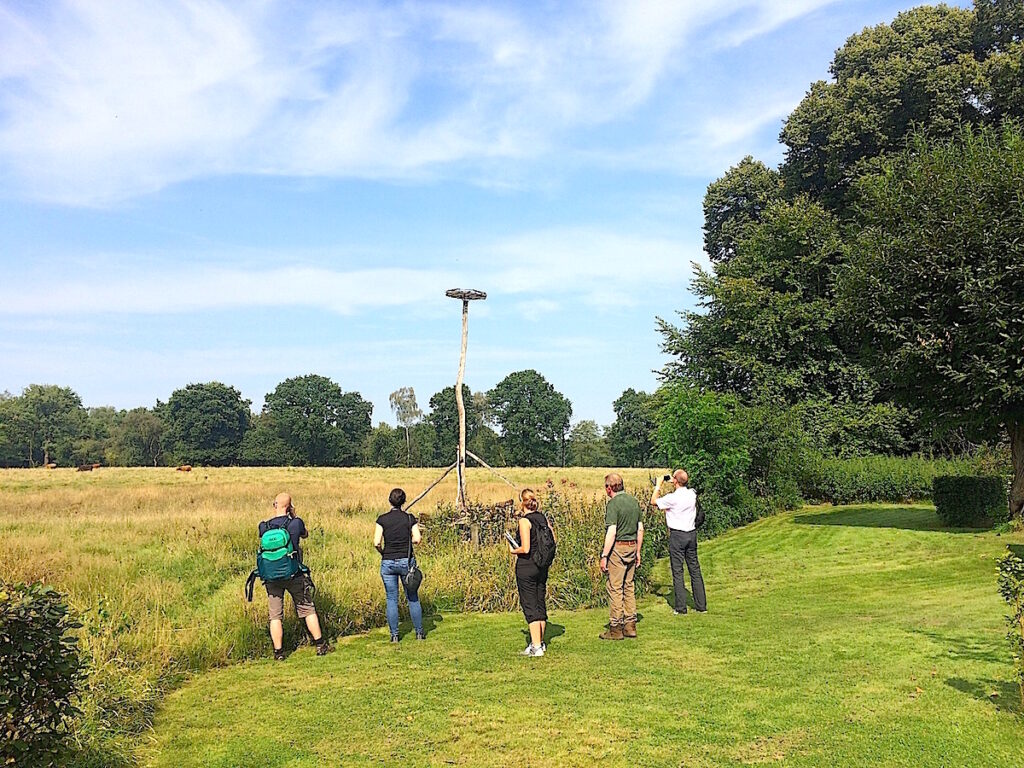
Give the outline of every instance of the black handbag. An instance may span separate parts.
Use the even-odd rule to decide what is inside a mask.
[[[418,566],[415,560],[413,552],[412,535],[412,528],[415,523],[411,523],[409,529],[409,552],[408,561],[409,565],[407,573],[402,579],[408,593],[415,594],[421,586],[423,579],[423,573]]]

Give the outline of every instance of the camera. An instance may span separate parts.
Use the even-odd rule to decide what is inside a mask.
[[[671,481],[671,475],[666,474],[663,478],[664,481]]]

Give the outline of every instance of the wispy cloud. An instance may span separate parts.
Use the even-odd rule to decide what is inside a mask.
[[[637,1],[553,6],[542,12],[530,5],[484,8],[456,3],[303,5],[281,3],[151,2],[127,1],[114,4],[73,2],[0,7],[0,178],[12,193],[71,204],[105,205],[188,179],[234,173],[386,178],[413,177],[468,163],[485,183],[503,183],[509,169],[487,164],[543,157],[572,148],[571,131],[621,120],[650,99],[665,75],[711,45],[736,45],[828,2],[824,0]]]
[[[531,318],[556,312],[562,302],[582,300],[595,306],[635,305],[642,297],[633,289],[660,278],[678,279],[701,254],[700,244],[591,227],[578,227],[530,231],[498,240],[472,243],[458,254],[459,270],[441,266],[414,268],[344,269],[307,265],[301,254],[253,254],[250,250],[233,260],[222,257],[222,265],[212,266],[165,254],[157,261],[135,254],[97,258],[82,253],[76,260],[91,267],[57,273],[9,272],[10,294],[0,305],[0,317],[60,317],[102,314],[150,315],[280,307],[306,307],[346,315],[387,307],[418,306],[429,312],[448,288],[465,284],[485,286],[497,296],[519,297],[516,310]],[[425,254],[424,264],[438,263],[436,254]],[[251,264],[272,262],[285,265],[271,268]]]

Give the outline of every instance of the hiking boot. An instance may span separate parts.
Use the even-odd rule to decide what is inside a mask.
[[[275,661],[282,661],[286,659],[286,655],[283,649],[275,649],[273,653],[273,657]]]
[[[625,638],[637,638],[636,622],[627,622],[624,626],[622,633]]]
[[[616,625],[610,627],[609,630],[599,635],[599,639],[606,640],[620,640],[624,639],[623,631],[621,626]]]
[[[316,645],[316,656],[323,656],[333,651],[333,647],[325,641]]]

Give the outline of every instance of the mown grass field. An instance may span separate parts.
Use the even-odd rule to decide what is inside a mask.
[[[994,563],[1008,541],[1024,542],[1024,535],[944,531],[930,506],[814,507],[769,518],[700,545],[711,612],[675,617],[667,604],[668,588],[641,602],[640,640],[608,645],[596,639],[606,619],[604,609],[552,612],[550,651],[543,659],[521,659],[524,625],[519,612],[483,615],[443,611],[428,620],[428,640],[389,645],[385,629],[343,638],[325,659],[303,646],[281,664],[258,658],[265,646],[265,595],[249,606],[242,599],[242,578],[251,566],[254,522],[269,516],[272,494],[289,489],[312,532],[307,556],[334,616],[371,614],[383,604],[376,555],[367,543],[381,500],[392,486],[424,487],[434,470],[234,470],[174,474],[172,470],[103,470],[94,474],[0,471],[0,530],[5,542],[0,574],[5,579],[43,578],[67,592],[84,619],[83,646],[93,660],[79,763],[83,765],[264,766],[375,765],[589,765],[606,760],[658,766],[781,765],[1017,766],[1024,754],[1024,717],[1012,679]],[[481,566],[424,554],[424,599],[448,590],[493,588]],[[600,489],[602,470],[520,470],[510,474],[516,483]],[[508,487],[474,472],[470,487],[479,498],[508,498]],[[669,584],[666,563],[658,563],[655,580]],[[626,480],[639,487],[648,481],[643,470]],[[470,572],[480,585],[452,584]],[[440,498],[451,499],[454,486],[440,489]]]
[[[385,630],[346,639],[325,659],[303,649],[283,663],[256,661],[203,675],[171,695],[159,712],[147,756],[153,766],[508,766],[591,766],[597,764],[660,766],[1019,766],[1024,755],[1024,718],[1011,677],[1000,602],[994,588],[994,561],[1009,537],[944,531],[929,506],[812,508],[767,519],[705,544],[701,554],[709,593],[709,613],[674,616],[666,600],[655,596],[643,601],[639,640],[607,644],[596,639],[606,617],[603,610],[554,613],[549,653],[542,659],[520,658],[523,624],[518,615],[442,615],[424,643],[388,644]]]

